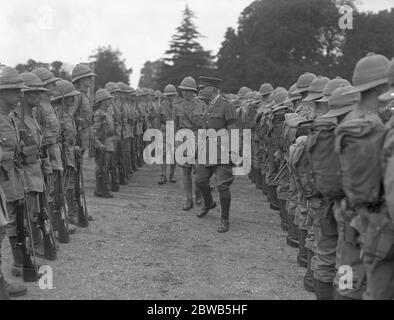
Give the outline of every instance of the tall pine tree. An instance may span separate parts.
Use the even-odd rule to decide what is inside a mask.
[[[202,46],[197,40],[203,36],[198,31],[193,21],[195,15],[187,5],[183,13],[183,19],[181,25],[176,29],[177,33],[173,35],[170,43],[170,47],[165,53],[167,56],[159,74],[158,84],[161,88],[170,83],[178,86],[184,77],[189,76],[197,77],[203,74],[212,74],[213,65],[213,58],[210,51],[205,51]]]

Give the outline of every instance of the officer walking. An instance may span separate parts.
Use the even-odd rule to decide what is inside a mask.
[[[210,210],[215,208],[216,204],[213,200],[209,184],[211,176],[215,173],[217,181],[217,187],[220,195],[221,213],[221,222],[217,230],[220,234],[229,231],[229,214],[231,202],[231,196],[229,188],[235,179],[232,172],[233,166],[231,163],[222,163],[221,158],[221,143],[217,143],[217,163],[211,165],[208,161],[206,164],[197,164],[196,171],[197,176],[196,180],[202,194],[204,200],[204,204],[198,216],[200,218],[204,217]],[[203,128],[218,130],[223,129],[228,130],[229,137],[231,129],[236,129],[236,114],[235,109],[228,100],[224,99],[220,94],[218,89],[221,79],[209,77],[199,77],[200,83],[199,87],[201,95],[210,102],[203,116]]]

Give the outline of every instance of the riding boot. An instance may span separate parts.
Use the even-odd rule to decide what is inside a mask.
[[[262,190],[262,179],[261,168],[255,168],[255,177],[256,183],[255,181],[256,187],[257,189]]]
[[[314,280],[313,276],[313,272],[311,266],[311,261],[314,254],[311,250],[307,249],[306,248],[307,260],[307,270],[304,276],[303,281],[303,286],[306,291],[311,292],[315,292]]]
[[[298,230],[299,250],[298,254],[297,255],[297,261],[299,265],[300,266],[305,268],[307,267],[308,259],[308,249],[305,247],[307,234],[307,230],[299,229]]]
[[[225,233],[225,232],[229,231],[229,216],[231,201],[231,195],[229,190],[225,190],[220,192],[221,215],[221,222],[219,226],[217,231],[220,233]]]
[[[76,226],[77,224],[78,226],[78,221],[77,217],[78,215],[77,210],[74,199],[74,190],[70,189],[72,190],[66,190],[66,199],[68,210],[68,223]]]
[[[160,179],[158,183],[160,185],[162,185],[166,183],[167,182],[166,173],[167,169],[167,165],[165,164],[161,164],[161,174]]]
[[[251,182],[254,183],[256,182],[256,171],[254,166],[252,164],[251,169]]]
[[[209,185],[199,185],[200,190],[202,195],[204,204],[200,211],[197,215],[197,217],[201,218],[205,216],[209,211],[210,210],[215,208],[216,207],[216,203],[213,200],[212,194]]]
[[[96,187],[94,193],[95,196],[98,197],[102,197],[102,192],[103,194],[102,187],[102,173],[97,170],[96,169],[96,174],[95,172],[96,178]]]
[[[127,178],[125,173],[121,166],[118,167],[119,177],[119,184],[123,186],[128,184],[127,183],[126,178]]]
[[[268,189],[268,188],[265,177],[265,173],[261,172],[261,176],[262,190],[263,195],[267,195]]]
[[[186,202],[183,208],[184,211],[187,211],[193,208],[192,189],[192,182],[191,173],[191,169],[187,168],[183,168],[183,182],[186,198]]]
[[[333,283],[331,283],[323,282],[314,278],[314,283],[316,298],[318,300],[334,300],[334,288]]]

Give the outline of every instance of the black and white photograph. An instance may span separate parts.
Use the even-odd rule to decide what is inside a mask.
[[[141,302],[138,319],[179,319],[250,316],[254,302],[264,300],[394,300],[394,0],[0,0],[0,300],[122,300]]]

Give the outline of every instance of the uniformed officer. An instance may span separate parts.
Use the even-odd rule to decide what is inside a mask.
[[[195,133],[195,137],[197,140],[197,130],[202,128],[202,118],[206,104],[196,98],[197,90],[196,81],[191,77],[186,77],[178,87],[181,91],[183,98],[182,100],[175,104],[174,112],[175,126],[175,130],[187,129],[191,130]],[[183,169],[183,179],[186,196],[186,201],[183,210],[187,211],[193,208],[192,185],[192,173],[195,159],[193,159],[192,163],[177,164]],[[202,203],[201,194],[198,188],[196,186],[195,201],[198,206]]]
[[[109,198],[113,198],[113,194],[110,192],[109,171],[109,166],[114,150],[113,137],[115,133],[114,129],[113,118],[108,112],[109,106],[113,97],[106,89],[98,89],[95,95],[94,104],[95,110],[91,127],[91,146],[95,155],[96,167],[96,189],[94,193],[96,197]]]
[[[176,89],[174,85],[168,84],[164,89],[164,94],[165,98],[161,102],[159,111],[157,115],[156,122],[156,128],[162,131],[163,137],[163,146],[157,146],[163,148],[163,163],[161,166],[161,175],[160,179],[158,183],[160,185],[167,183],[167,178],[166,174],[167,170],[167,161],[169,160],[167,156],[167,152],[170,152],[170,148],[174,148],[173,142],[167,142],[166,131],[166,121],[174,121],[174,102],[178,94]],[[169,182],[175,183],[176,181],[174,176],[175,174],[175,163],[170,164],[170,169]]]
[[[131,156],[131,161],[132,171],[135,172],[138,170],[137,163],[137,152],[136,143],[137,137],[136,133],[137,127],[137,122],[138,116],[137,105],[136,90],[133,89],[135,88],[131,88],[131,91],[129,97],[129,103],[131,108],[131,112],[129,122],[130,120],[131,136],[131,144],[130,148]]]
[[[63,174],[63,181],[67,205],[68,211],[68,222],[76,227],[78,224],[77,216],[78,214],[74,197],[75,191],[76,167],[76,159],[79,159],[82,152],[82,149],[76,144],[77,134],[77,130],[73,112],[75,108],[77,98],[80,94],[71,83],[65,80],[58,80],[54,89],[54,95],[51,99],[52,104],[60,116],[61,129],[62,151],[63,165],[64,169]]]
[[[229,147],[217,142],[217,163],[211,164],[207,161],[205,165],[199,163],[196,167],[196,180],[202,194],[205,203],[197,217],[203,218],[211,209],[216,208],[216,204],[213,200],[209,184],[210,177],[215,173],[217,181],[217,187],[220,195],[221,213],[221,222],[217,230],[221,233],[229,231],[229,214],[231,202],[231,196],[229,188],[234,180],[234,176],[232,170],[234,166],[230,163],[221,162],[222,146],[226,152],[229,152]],[[236,117],[235,108],[226,100],[220,94],[218,88],[221,79],[209,77],[200,77],[200,83],[199,88],[202,96],[209,100],[209,104],[203,117],[203,128],[218,130],[223,129],[228,130],[229,136],[232,129],[236,129]]]
[[[136,113],[135,132],[135,143],[137,163],[137,166],[140,167],[143,165],[143,138],[145,118],[144,103],[143,99],[146,94],[141,88],[136,88],[136,102],[135,109]]]
[[[10,115],[19,102],[22,96],[21,90],[24,86],[21,78],[14,68],[4,66],[0,68],[0,126],[2,130],[0,132],[0,144],[2,151],[0,177],[0,184],[5,194],[6,204],[2,209],[6,211],[8,216],[8,224],[0,226],[0,264],[1,262],[1,245],[6,235],[9,237],[10,245],[14,261],[12,269],[12,273],[15,275],[19,274],[23,264],[23,258],[20,246],[17,245],[16,212],[19,206],[23,205],[24,201],[24,191],[23,178],[19,168],[16,166],[15,155],[19,155],[19,133],[14,119]],[[15,296],[24,295],[28,289],[24,286],[12,285],[5,282],[7,293],[11,296]],[[4,280],[0,269],[0,274],[4,285]]]

